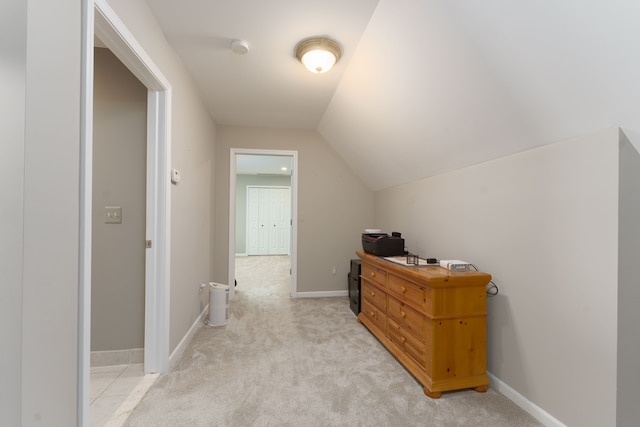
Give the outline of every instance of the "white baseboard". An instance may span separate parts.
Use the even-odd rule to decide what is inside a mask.
[[[547,427],[568,427],[550,414],[526,398],[514,389],[490,373],[488,373],[491,383],[491,387],[511,400],[517,405],[535,418]]]
[[[144,363],[144,348],[134,348],[132,349],[97,351],[90,351],[90,366],[93,367],[108,366]]]
[[[188,345],[191,341],[198,329],[202,327],[207,316],[208,312],[209,305],[207,304],[204,309],[195,321],[171,354],[169,358],[168,371],[171,372],[175,367],[180,360],[186,349]]]
[[[297,292],[293,298],[311,298],[334,297],[341,297],[348,296],[348,291],[344,290],[342,291],[328,291],[306,292]]]

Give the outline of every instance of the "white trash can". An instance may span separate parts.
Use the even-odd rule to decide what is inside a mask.
[[[209,324],[213,326],[220,326],[225,325],[228,321],[229,315],[228,311],[229,305],[229,286],[222,284],[210,282],[209,294],[210,298],[209,309]]]

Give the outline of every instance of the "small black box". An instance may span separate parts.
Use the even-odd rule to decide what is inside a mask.
[[[361,259],[352,259],[350,262],[350,271],[348,274],[348,293],[349,297],[350,307],[356,316],[360,313],[361,299],[360,300],[361,283],[360,279],[361,269]]]
[[[400,256],[404,254],[404,239],[400,237],[400,233],[395,233],[391,236],[385,233],[380,233],[372,234],[362,233],[362,240],[363,250],[368,253],[373,255],[385,257]]]

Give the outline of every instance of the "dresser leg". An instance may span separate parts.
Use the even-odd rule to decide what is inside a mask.
[[[440,392],[435,392],[429,391],[426,387],[422,390],[424,390],[424,394],[429,397],[435,399],[440,398],[442,393]]]
[[[483,393],[487,392],[488,388],[488,385],[484,385],[484,386],[475,387],[474,390],[478,392]]]

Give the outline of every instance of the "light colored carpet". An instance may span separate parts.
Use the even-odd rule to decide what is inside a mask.
[[[288,257],[244,257],[237,260],[237,279],[236,298],[231,302],[229,323],[222,327],[200,328],[175,370],[159,378],[126,422],[127,426],[468,426],[541,426],[538,422],[505,397],[490,388],[486,394],[469,390],[446,393],[439,399],[431,399],[424,395],[421,386],[357,320],[350,310],[347,298],[290,299],[289,294]]]

